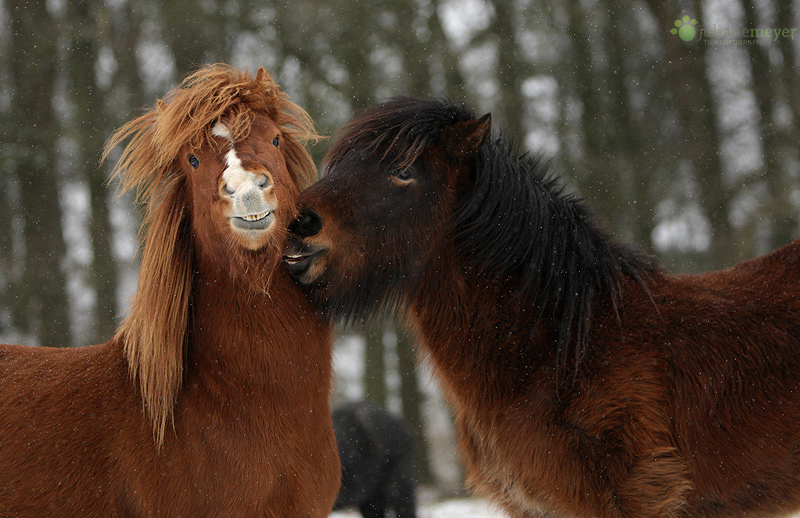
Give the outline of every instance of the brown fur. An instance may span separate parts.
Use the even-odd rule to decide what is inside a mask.
[[[112,341],[73,350],[4,346],[0,348],[0,516],[30,517],[137,516],[327,516],[337,493],[340,469],[329,413],[331,327],[319,319],[280,266],[280,254],[299,190],[317,174],[302,141],[315,135],[307,114],[291,102],[262,68],[255,78],[224,65],[201,68],[148,112],[122,127],[110,140],[105,154],[122,141],[129,141],[116,168],[124,189],[137,189],[144,211],[144,247],[138,289],[129,314]],[[224,120],[246,169],[261,171],[274,182],[275,222],[257,242],[233,234],[225,212],[226,202],[220,195],[224,154],[233,143],[209,134],[212,123]],[[186,162],[189,152],[201,159],[196,171]],[[280,135],[279,148],[269,143]]]
[[[503,139],[488,136],[488,117],[477,119],[468,110],[440,101],[399,99],[369,110],[344,128],[327,156],[325,177],[302,193],[298,203],[305,218],[292,228],[303,240],[290,242],[286,255],[296,276],[332,315],[354,320],[377,308],[408,315],[454,409],[470,487],[500,504],[513,517],[677,518],[782,516],[800,509],[800,241],[727,270],[699,275],[670,275],[652,260],[606,236],[579,201],[563,193],[537,160],[513,154]]]

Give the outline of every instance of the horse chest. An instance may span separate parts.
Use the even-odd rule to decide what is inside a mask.
[[[257,401],[226,401],[213,406],[194,392],[185,405],[179,405],[176,410],[175,432],[167,435],[163,451],[154,455],[153,461],[128,475],[135,489],[123,496],[131,508],[139,510],[144,515],[156,509],[166,509],[194,516],[234,515],[239,516],[262,516],[297,508],[297,516],[320,516],[326,513],[323,508],[335,498],[339,472],[338,457],[328,420],[315,419],[314,415],[324,415],[326,408],[315,404],[313,410],[295,408],[294,413],[274,402],[259,397]],[[298,434],[296,430],[309,430],[309,434]],[[154,479],[160,482],[153,487]]]

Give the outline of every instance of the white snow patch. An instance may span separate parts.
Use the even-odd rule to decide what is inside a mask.
[[[503,518],[507,517],[497,507],[485,501],[478,499],[467,498],[465,499],[457,499],[439,502],[421,506],[418,510],[418,516],[421,518]],[[331,514],[331,518],[361,518],[361,514],[354,510],[338,511]]]

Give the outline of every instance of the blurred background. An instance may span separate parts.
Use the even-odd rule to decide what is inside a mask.
[[[391,96],[405,95],[446,97],[472,105],[478,114],[492,112],[493,122],[525,150],[544,154],[564,177],[569,189],[582,195],[615,233],[660,257],[673,271],[690,272],[723,267],[781,246],[798,235],[800,195],[800,0],[300,0],[289,2],[262,0],[0,0],[0,342],[70,347],[106,341],[112,336],[136,284],[138,215],[128,199],[115,197],[115,186],[107,183],[111,164],[98,165],[102,146],[113,130],[155,102],[199,64],[222,61],[252,70],[266,66],[292,98],[310,112],[322,134],[330,135],[360,109]],[[422,482],[441,492],[457,492],[462,485],[448,413],[423,362],[418,370],[412,340],[395,323],[373,324],[340,332],[336,345],[336,401],[368,397],[403,415],[418,433],[418,466]],[[318,162],[328,148],[325,140],[311,150]]]

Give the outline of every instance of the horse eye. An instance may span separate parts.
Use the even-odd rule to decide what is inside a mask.
[[[394,171],[392,174],[393,177],[403,182],[409,182],[414,178],[410,169],[405,169],[401,171]]]
[[[200,163],[199,159],[194,155],[193,154],[189,154],[188,156],[188,160],[192,168],[196,169],[199,167]]]
[[[272,144],[276,147],[280,146],[279,145],[279,136],[275,136],[272,142]]]

